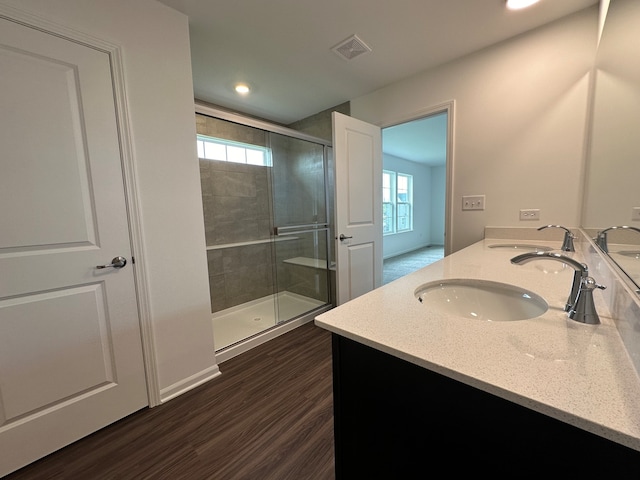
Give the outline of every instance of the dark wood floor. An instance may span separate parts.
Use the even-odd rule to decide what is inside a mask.
[[[101,479],[180,479],[315,480],[334,479],[333,420],[331,352],[331,338],[328,332],[309,323],[221,364],[221,376],[159,407],[143,410],[10,475],[4,480]]]

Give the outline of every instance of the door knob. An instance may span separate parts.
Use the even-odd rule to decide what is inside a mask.
[[[118,269],[123,267],[127,264],[127,260],[123,257],[122,256],[118,256],[113,258],[110,264],[101,265],[97,265],[96,268],[99,269],[110,268],[114,268]]]
[[[345,241],[343,240],[354,238],[351,236],[345,236],[344,234],[340,234],[339,239],[341,241]]]

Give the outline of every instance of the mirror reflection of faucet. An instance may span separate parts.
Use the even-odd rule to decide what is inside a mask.
[[[562,247],[561,245],[561,250],[567,252],[575,252],[575,249],[573,241],[575,236],[569,229],[563,226],[559,225],[548,225],[537,228],[539,229],[536,230],[540,231],[547,228],[559,228],[564,230],[565,232]]]
[[[511,263],[521,265],[529,262],[535,260],[547,259],[562,262],[570,266],[574,269],[574,276],[570,293],[567,302],[565,306],[565,310],[570,318],[578,322],[588,324],[599,324],[600,320],[595,308],[593,297],[593,291],[595,288],[604,289],[607,287],[597,284],[595,281],[588,273],[588,266],[562,254],[551,252],[530,252],[516,256],[511,259]]]
[[[609,249],[607,241],[607,233],[612,230],[622,229],[635,231],[640,233],[640,228],[629,226],[623,225],[625,226],[613,226],[605,229],[599,232],[594,240],[600,249],[605,253],[609,253]]]

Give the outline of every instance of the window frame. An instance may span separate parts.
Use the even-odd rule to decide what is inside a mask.
[[[204,160],[212,160],[249,165],[271,167],[272,165],[270,150],[268,147],[218,138],[199,134],[197,134],[196,142],[198,158]],[[224,158],[220,155],[207,156],[206,144],[211,144],[220,147],[224,147]],[[262,158],[262,162],[250,161],[248,153],[253,153],[259,152]],[[242,154],[244,161],[238,161],[239,154]]]
[[[405,173],[383,169],[382,188],[383,236],[409,232],[413,230],[413,175]],[[400,198],[402,194],[406,197],[404,199]],[[401,215],[401,209],[406,212]],[[405,179],[403,183],[400,179]],[[390,209],[391,213],[387,213]],[[399,185],[402,183],[406,185]]]
[[[389,235],[395,233],[395,220],[396,216],[394,199],[396,195],[395,189],[396,181],[396,172],[388,170],[383,170],[382,183],[382,191],[383,235]],[[384,213],[390,210],[390,214]],[[387,183],[385,180],[389,179]]]

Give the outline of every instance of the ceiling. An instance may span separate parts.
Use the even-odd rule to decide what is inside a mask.
[[[158,0],[189,16],[194,93],[196,98],[238,112],[286,125],[381,88],[399,80],[463,56],[598,3],[598,0],[543,0],[528,9],[513,12],[505,9],[505,0],[312,0]],[[331,48],[355,34],[372,50],[347,61]],[[253,91],[248,96],[240,96],[232,89],[236,82],[247,82]]]
[[[383,153],[403,159],[424,164],[431,167],[444,165],[446,161],[446,140],[447,116],[446,112],[382,129]]]

